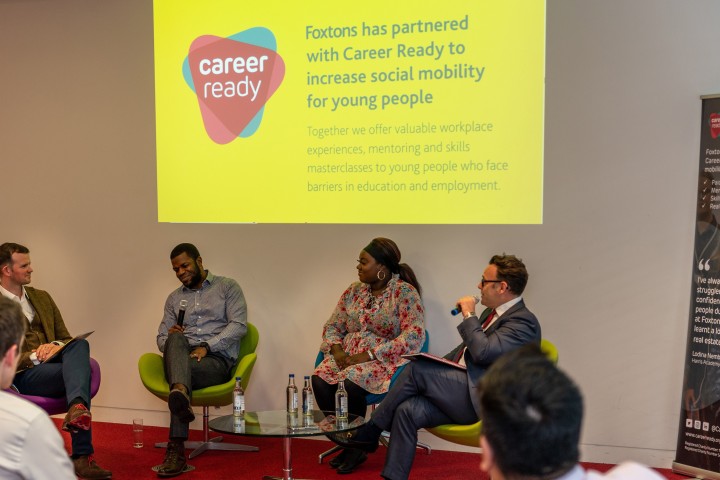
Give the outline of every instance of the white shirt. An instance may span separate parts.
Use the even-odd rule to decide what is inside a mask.
[[[4,480],[43,480],[47,479],[68,480],[76,480],[73,466],[64,447],[64,443],[57,429],[45,411],[16,395],[0,391],[0,478]]]
[[[664,480],[664,477],[654,470],[650,468],[635,462],[624,462],[613,468],[604,474],[596,471],[585,471],[578,465],[573,468],[570,472],[555,480],[599,480],[603,479],[610,480]]]
[[[19,297],[10,292],[0,285],[0,292],[3,296],[20,304],[22,308],[23,312],[30,323],[34,320],[35,312],[33,308],[28,299],[24,286],[22,288],[22,293],[21,297]]]
[[[522,296],[519,296],[495,308],[495,315],[491,321],[484,330],[485,330],[495,323],[498,318],[513,306],[522,300]]]

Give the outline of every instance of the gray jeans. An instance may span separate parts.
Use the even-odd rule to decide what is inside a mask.
[[[180,333],[171,333],[167,339],[163,358],[166,379],[171,387],[175,384],[185,384],[192,399],[192,390],[225,383],[229,379],[234,362],[230,359],[217,354],[210,353],[198,362],[195,358],[190,358],[190,352],[194,349],[189,344],[185,336]],[[189,425],[180,421],[176,416],[171,414],[170,433],[170,439],[184,440],[188,439]]]

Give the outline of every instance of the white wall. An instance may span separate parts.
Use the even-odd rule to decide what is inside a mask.
[[[251,320],[260,330],[259,358],[248,393],[249,408],[282,408],[286,373],[309,373],[319,344],[320,329],[342,291],[355,277],[354,263],[359,250],[375,235],[394,238],[424,285],[432,352],[443,353],[459,340],[446,308],[460,295],[472,292],[489,257],[496,252],[516,253],[526,261],[531,277],[525,300],[540,318],[545,336],[558,345],[561,365],[578,381],[586,395],[587,409],[583,439],[585,460],[614,462],[629,457],[667,468],[674,455],[688,314],[700,122],[700,95],[720,92],[716,34],[720,4],[713,0],[682,2],[667,0],[547,0],[547,34],[545,220],[542,226],[173,225],[156,223],[152,32],[152,9],[150,0],[0,0],[0,194],[3,201],[0,241],[16,241],[30,246],[35,271],[33,285],[51,291],[73,333],[95,328],[91,349],[103,368],[103,385],[95,401],[96,418],[122,422],[144,415],[148,423],[166,424],[165,405],[143,389],[135,367],[141,353],[155,350],[154,337],[165,297],[176,284],[167,256],[173,246],[182,241],[196,242],[212,272],[236,278],[245,289]],[[179,186],[191,195],[212,194],[188,172]]]

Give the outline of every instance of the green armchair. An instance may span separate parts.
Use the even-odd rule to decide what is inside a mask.
[[[241,339],[238,359],[232,376],[226,383],[192,391],[191,405],[203,407],[203,442],[191,441],[185,442],[185,448],[194,450],[189,454],[189,458],[193,458],[207,450],[259,451],[258,447],[234,444],[222,443],[222,435],[210,439],[208,426],[209,416],[209,410],[211,406],[218,407],[232,404],[233,391],[236,377],[242,377],[243,388],[246,390],[257,356],[255,352],[259,339],[258,329],[252,324],[248,322],[246,335]],[[169,394],[169,386],[165,377],[162,355],[154,353],[146,353],[139,358],[138,366],[141,379],[146,389],[163,401],[167,401]],[[163,442],[154,446],[164,448],[167,444]]]
[[[479,441],[482,421],[475,422],[477,423],[467,425],[453,424],[448,424],[426,429],[427,431],[436,436],[450,442],[471,447],[479,447]],[[543,339],[541,342],[541,349],[549,359],[555,363],[558,361],[558,352],[555,346],[550,341]]]

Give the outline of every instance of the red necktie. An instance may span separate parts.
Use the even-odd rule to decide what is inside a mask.
[[[489,314],[483,323],[482,326],[483,332],[489,326],[493,319],[496,313],[494,309],[489,313]]]

